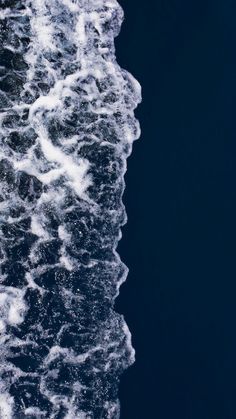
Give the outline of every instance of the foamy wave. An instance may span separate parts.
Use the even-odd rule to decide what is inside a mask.
[[[131,152],[133,141],[139,137],[140,129],[133,112],[141,97],[139,84],[130,74],[119,67],[115,58],[114,37],[118,35],[123,18],[123,11],[115,0],[28,0],[23,3],[17,0],[1,0],[0,25],[0,226],[0,354],[0,418],[65,418],[70,419],[119,418],[118,386],[120,374],[135,360],[130,333],[123,317],[114,311],[114,302],[128,271],[115,251],[121,236],[120,228],[127,221],[122,199],[127,158]]]

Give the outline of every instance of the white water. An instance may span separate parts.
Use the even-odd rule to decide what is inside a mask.
[[[141,133],[133,112],[140,100],[140,86],[132,76],[117,65],[115,57],[114,37],[118,35],[124,14],[116,0],[46,0],[7,1],[1,1],[0,74],[0,284],[0,418],[61,418],[74,419],[119,418],[119,406],[117,393],[120,374],[135,360],[128,328],[123,318],[112,309],[122,281],[126,280],[127,270],[115,250],[121,236],[120,229],[126,220],[122,199],[127,158],[131,152],[133,142]]]

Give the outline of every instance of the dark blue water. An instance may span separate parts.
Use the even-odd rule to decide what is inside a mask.
[[[236,92],[236,6],[231,0],[219,1],[195,0],[191,1],[159,0],[145,2],[136,0],[122,1],[126,16],[121,35],[117,41],[118,59],[121,65],[133,73],[143,86],[143,103],[137,112],[142,128],[142,138],[135,145],[133,154],[129,161],[125,202],[129,218],[119,250],[130,271],[128,282],[123,287],[117,306],[125,316],[131,330],[137,359],[136,364],[125,373],[120,388],[122,419],[232,419],[236,418],[236,302],[236,181],[236,122],[235,114]]]

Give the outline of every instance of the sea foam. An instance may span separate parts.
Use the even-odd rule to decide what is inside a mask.
[[[131,154],[133,141],[140,136],[140,128],[133,111],[141,99],[140,87],[137,81],[117,64],[115,56],[114,38],[119,34],[124,12],[115,0],[0,0],[0,250],[0,419],[17,418],[118,419],[120,414],[118,388],[120,376],[125,369],[134,362],[134,350],[131,344],[131,336],[123,317],[114,311],[114,302],[128,271],[116,251],[121,235],[120,229],[127,219],[122,200],[127,157]]]

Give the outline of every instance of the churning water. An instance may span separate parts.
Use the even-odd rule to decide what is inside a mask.
[[[131,345],[130,333],[122,316],[114,312],[114,301],[127,274],[127,270],[115,250],[121,236],[120,229],[127,219],[122,200],[127,157],[131,153],[133,140],[139,137],[140,131],[133,112],[141,98],[139,85],[130,74],[120,68],[115,59],[114,37],[118,35],[124,14],[115,0],[0,0],[0,266],[0,419],[22,418],[115,419],[119,418],[118,384],[120,375],[134,360],[134,351]]]

